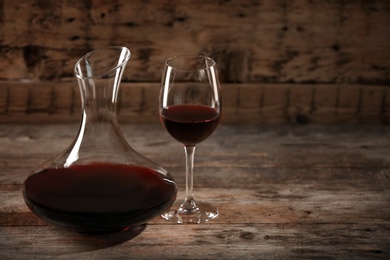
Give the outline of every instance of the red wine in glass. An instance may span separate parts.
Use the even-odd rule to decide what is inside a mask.
[[[84,165],[73,165],[67,168],[50,168],[33,175],[26,179],[23,192],[27,206],[45,221],[85,233],[109,233],[126,229],[130,226],[141,224],[152,218],[156,213],[165,211],[172,205],[176,198],[176,188],[174,183],[155,170],[144,167],[128,165],[104,163],[93,163]]]
[[[211,107],[203,105],[184,104],[180,105],[175,105],[164,108],[160,114],[160,118],[162,123],[171,136],[185,145],[192,146],[201,142],[208,138],[214,131],[218,124],[220,118],[220,114],[218,111]]]
[[[214,131],[218,125],[222,109],[219,80],[215,61],[208,57],[200,55],[181,55],[167,59],[165,65],[162,77],[159,104],[160,119],[164,127],[171,136],[179,142],[184,145],[186,160],[186,184],[185,197],[183,203],[175,205],[171,210],[161,216],[168,221],[175,223],[201,223],[206,222],[217,217],[219,213],[218,208],[208,202],[195,200],[193,194],[193,182],[194,152],[197,145],[208,138]]]

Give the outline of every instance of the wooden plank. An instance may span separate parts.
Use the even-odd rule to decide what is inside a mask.
[[[69,79],[73,73],[73,66],[82,55],[94,49],[109,45],[127,45],[133,53],[125,80],[140,82],[158,82],[164,60],[172,55],[187,53],[201,53],[212,56],[217,61],[223,83],[316,83],[388,84],[390,79],[389,1],[384,0],[374,1],[286,1],[210,1],[206,0],[196,1],[185,0],[179,3],[163,0],[153,0],[145,4],[142,0],[135,1],[117,0],[112,4],[104,0],[81,2],[69,0],[42,5],[40,0],[24,1],[3,0],[0,6],[2,14],[0,21],[1,37],[0,79],[8,80],[24,79],[45,81]]]
[[[389,122],[389,86],[354,85],[280,84],[222,84],[222,90],[223,112],[222,123],[245,123],[249,124],[266,123],[295,123],[299,124],[316,123],[373,123],[380,124]],[[65,82],[0,82],[0,91],[2,95],[0,101],[0,122],[4,123],[11,122],[75,122],[80,120],[81,106],[80,94],[77,85],[74,81]],[[158,123],[158,109],[159,83],[129,83],[123,82],[121,86],[118,101],[118,115],[121,122],[144,123]]]
[[[374,119],[382,116],[384,112],[385,107],[384,106],[386,89],[382,88],[371,87],[369,88],[362,88],[361,109],[360,113],[361,111],[362,116],[367,117],[367,120],[378,121],[378,119]]]
[[[0,114],[5,114],[7,111],[9,97],[8,99],[8,88],[4,87],[0,88]]]
[[[360,112],[359,105],[361,101],[361,96],[362,94],[361,87],[357,86],[344,86],[343,84],[343,86],[339,88],[338,103],[337,113],[340,114],[351,115],[355,115],[359,113]],[[346,118],[346,120],[354,120],[356,123],[355,118]]]
[[[326,123],[332,122],[337,115],[339,88],[337,85],[316,85],[314,89],[313,112],[311,119],[313,123],[321,122]]]
[[[390,121],[390,88],[386,88],[385,90],[385,94],[383,102],[384,104],[383,108],[382,108],[383,120],[384,123],[389,123]]]
[[[312,114],[314,109],[313,105],[314,105],[314,87],[311,85],[303,85],[290,88],[288,107],[286,112],[289,118],[288,121],[295,122],[303,124],[308,123],[308,120],[310,120],[310,114]]]
[[[329,169],[341,167],[367,168],[388,167],[390,158],[386,155],[387,143],[382,141],[388,137],[388,126],[344,126],[341,131],[337,126],[315,125],[296,127],[282,126],[275,128],[266,125],[262,126],[252,126],[244,125],[240,127],[233,125],[220,125],[212,136],[198,146],[197,151],[197,167],[227,168],[233,170],[238,167],[260,171],[264,169],[291,168],[299,169],[312,168],[325,168]],[[2,161],[5,167],[8,163],[16,168],[21,167],[30,168],[65,149],[75,139],[79,124],[54,124],[42,126],[38,124],[33,125],[27,124],[17,125],[3,124],[0,130]],[[160,124],[139,125],[135,124],[121,124],[121,129],[125,137],[134,148],[172,168],[184,167],[184,153],[181,146],[167,133]],[[247,152],[245,157],[241,157],[239,151],[240,147],[245,148]],[[20,155],[26,155],[25,163],[20,164]],[[166,155],[159,150],[169,149],[170,154]],[[218,160],[206,160],[209,156]],[[271,170],[270,175],[277,174]],[[246,174],[251,174],[250,170]]]
[[[363,185],[354,185],[350,183],[344,183],[339,179],[342,174],[338,173],[339,183],[332,187],[332,183],[317,184],[313,181],[306,184],[295,183],[288,185],[284,183],[274,185],[264,181],[261,187],[250,185],[246,188],[222,187],[214,186],[209,182],[205,185],[210,188],[195,186],[195,197],[200,200],[205,200],[218,206],[221,214],[213,223],[243,223],[247,224],[256,223],[336,223],[340,224],[357,223],[386,223],[390,216],[387,207],[390,198],[386,198],[382,189],[377,190],[372,185],[368,185],[368,181]],[[3,202],[0,208],[1,213],[0,227],[12,226],[26,224],[33,225],[40,225],[44,224],[34,215],[30,213],[23,200],[20,186],[12,186],[5,189],[3,185],[0,195]],[[178,202],[182,202],[184,198],[184,189],[179,192]],[[165,221],[158,218],[151,223]],[[180,187],[184,187],[184,183],[179,183]],[[233,176],[229,181],[233,180],[237,176]]]
[[[270,259],[293,258],[337,258],[341,256],[347,258],[384,258],[388,257],[389,231],[389,226],[384,224],[367,224],[363,226],[354,224],[323,224],[319,225],[297,224],[266,224],[236,225],[232,229],[219,224],[209,224],[201,226],[191,225],[149,225],[145,228],[126,233],[122,233],[105,237],[90,237],[66,232],[52,227],[26,227],[0,228],[0,232],[5,238],[0,245],[0,258],[7,259],[18,257],[19,259],[36,258],[51,258],[66,259],[76,257],[80,259],[105,259],[109,258],[122,259],[132,258],[143,259],[169,258],[186,259],[203,259],[207,258],[220,259],[256,259],[263,258]],[[332,231],[338,230],[337,234]]]

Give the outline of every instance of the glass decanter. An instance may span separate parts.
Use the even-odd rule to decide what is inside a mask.
[[[174,181],[168,172],[154,162],[137,153],[126,141],[119,127],[116,110],[118,91],[124,69],[132,54],[126,47],[107,47],[90,52],[83,57],[76,63],[74,71],[80,88],[82,103],[82,118],[78,134],[73,143],[64,151],[55,157],[45,162],[32,171],[25,181],[23,187],[23,196],[28,207],[43,220],[49,223],[84,233],[110,233],[125,230],[130,227],[142,224],[168,210],[172,205],[176,198],[177,189]]]

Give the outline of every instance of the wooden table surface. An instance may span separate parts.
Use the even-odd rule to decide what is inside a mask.
[[[325,126],[314,125],[298,126],[274,125],[254,126],[220,125],[214,135],[197,147],[195,162],[195,197],[218,205],[221,215],[210,223],[197,225],[169,224],[159,217],[132,231],[103,236],[88,236],[70,232],[45,224],[29,211],[23,200],[21,190],[23,181],[35,166],[66,148],[73,141],[78,129],[78,124],[51,124],[43,125],[1,124],[0,132],[0,259],[292,259],[390,259],[390,127],[381,125]],[[161,125],[144,124],[140,125],[121,125],[125,136],[134,149],[159,163],[171,172],[179,187],[179,199],[183,199],[184,175],[184,149],[164,131]]]

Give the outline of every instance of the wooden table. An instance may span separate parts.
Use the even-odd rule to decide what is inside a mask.
[[[215,134],[197,148],[195,163],[195,194],[198,199],[205,199],[219,206],[220,216],[212,222],[199,225],[174,225],[157,218],[133,231],[104,236],[88,236],[70,232],[45,224],[32,214],[24,204],[21,192],[22,183],[31,169],[69,145],[77,133],[78,124],[42,125],[2,124],[0,131],[0,259],[219,259],[314,259],[357,259],[390,259],[390,127],[377,125],[325,126],[312,125],[300,126],[284,126],[278,125],[254,126],[220,125]],[[179,187],[179,198],[183,198],[184,176],[184,156],[182,146],[173,140],[159,125],[146,124],[142,125],[123,125],[122,129],[128,141],[137,151],[158,162],[171,172]]]

